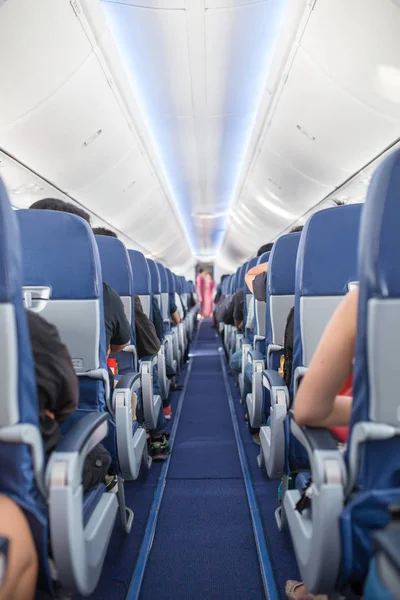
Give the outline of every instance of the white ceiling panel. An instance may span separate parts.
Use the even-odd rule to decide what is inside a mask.
[[[399,51],[400,7],[391,0],[325,0],[317,2],[301,44],[303,49],[312,57],[313,62],[317,65],[340,86],[361,102],[382,114],[400,120],[400,55]],[[321,32],[324,32],[324,44],[321,43]]]
[[[0,27],[0,42],[1,46],[0,57],[1,93],[0,128],[11,123],[36,107],[64,84],[90,54],[91,48],[88,39],[82,35],[82,29],[69,3],[64,1],[44,0],[14,0],[1,6]]]
[[[175,210],[153,161],[143,142],[146,135],[143,117],[137,109],[133,119],[127,103],[126,89],[132,94],[117,51],[105,22],[104,13],[98,0],[83,0],[72,3],[68,0],[34,0],[14,0],[0,6],[0,78],[3,83],[0,96],[0,148],[16,158],[18,162],[1,158],[0,169],[11,192],[14,205],[24,207],[45,196],[63,197],[84,207],[91,213],[93,223],[113,227],[129,247],[137,248],[150,255],[171,244],[164,234],[169,228],[180,251],[158,257],[173,268],[175,259],[186,265],[193,259]],[[151,224],[147,235],[131,234],[139,229],[142,216]],[[179,80],[172,74],[173,86]],[[158,105],[163,105],[162,99],[158,98]]]
[[[299,50],[294,62],[277,110],[266,139],[269,146],[282,156],[298,171],[315,180],[328,185],[338,185],[368,162],[400,135],[400,119],[394,120],[376,112],[347,92],[311,62],[308,55]],[[335,124],[334,133],[331,124]]]
[[[349,202],[362,201],[367,185],[359,183],[334,191],[377,157],[400,137],[400,60],[398,50],[400,23],[400,8],[391,0],[317,0],[315,4],[306,5],[297,33],[293,36],[287,62],[281,66],[281,78],[273,101],[258,117],[255,129],[258,133],[248,173],[244,178],[220,253],[226,262],[226,248],[231,250],[240,235],[237,224],[242,218],[241,205],[245,202],[261,226],[266,223],[271,242],[281,231],[287,231],[293,223],[304,220],[302,215],[319,206],[324,197],[330,205],[334,196]],[[253,208],[253,197],[266,211],[261,218]],[[241,250],[239,262],[252,253]]]
[[[47,176],[51,180],[68,191],[78,189],[97,178],[119,160],[129,150],[133,142],[132,134],[111,90],[105,78],[96,56],[92,55],[72,77],[46,102],[13,125],[0,130],[0,136],[3,148],[34,170]]]

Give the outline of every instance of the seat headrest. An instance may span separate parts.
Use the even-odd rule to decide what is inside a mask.
[[[368,285],[368,295],[376,297],[388,297],[395,298],[400,297],[400,272],[397,261],[400,254],[400,237],[399,233],[400,213],[400,151],[396,150],[383,161],[374,174],[370,183],[366,202],[360,229],[359,262],[360,276]]]
[[[269,263],[268,292],[274,295],[293,295],[295,291],[296,261],[298,248],[300,240],[301,233],[291,233],[284,235],[277,239],[270,254]]]
[[[21,297],[22,273],[22,263],[20,245],[20,233],[15,215],[10,205],[5,187],[0,178],[0,282],[0,303],[7,303],[13,302],[16,296]]]
[[[238,285],[239,289],[244,287],[245,279],[245,275],[247,271],[249,262],[245,262],[240,268],[239,270],[238,279]]]
[[[165,268],[162,264],[158,263],[156,263],[157,268],[160,276],[161,289],[161,293],[168,293],[169,291],[168,278],[167,273]]]
[[[258,258],[257,265],[263,264],[269,262],[270,252],[269,250],[268,252],[264,253],[260,256]]]
[[[127,250],[124,244],[119,240],[113,237],[97,235],[95,237],[99,252],[101,264],[103,280],[117,292],[121,296],[132,296],[133,292],[133,278],[131,266]]]
[[[156,294],[160,294],[161,292],[161,280],[160,276],[159,271],[155,262],[151,259],[147,259],[147,263],[149,268],[150,273],[151,285],[151,289],[152,293]]]
[[[247,264],[244,274],[244,277],[250,269],[257,265],[258,257],[253,257]],[[245,290],[246,294],[250,294],[250,291],[246,284],[245,286]]]
[[[176,293],[176,283],[174,275],[170,269],[168,268],[164,269],[166,270],[168,281],[169,293]]]
[[[296,270],[296,288],[302,296],[333,296],[347,294],[349,282],[358,280],[357,271],[357,254],[359,230],[362,206],[359,204],[336,207],[319,211],[311,216],[303,229],[298,250]]]
[[[24,285],[41,286],[51,286],[51,300],[68,299],[95,299],[99,297],[102,284],[99,254],[95,238],[89,225],[85,220],[75,215],[56,211],[38,210],[18,210],[17,216],[20,227],[23,244],[23,277]]]
[[[151,292],[150,277],[150,273],[148,265],[146,259],[142,253],[138,251],[129,249],[128,252],[132,268],[133,275],[134,279],[134,293],[138,295],[149,295]]]

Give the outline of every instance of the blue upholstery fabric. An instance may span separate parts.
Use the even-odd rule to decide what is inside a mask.
[[[102,279],[117,292],[121,296],[132,296],[134,284],[131,265],[126,247],[121,241],[113,237],[103,236],[95,236],[99,251],[102,271]]]
[[[17,215],[21,228],[21,236],[23,260],[24,285],[46,285],[52,288],[51,301],[62,299],[67,300],[98,299],[100,304],[100,330],[99,367],[107,370],[106,353],[106,342],[103,309],[103,298],[101,268],[98,247],[94,236],[86,221],[75,215],[55,211],[37,210],[20,210]],[[78,410],[63,425],[63,431],[67,431],[78,419],[89,411],[106,411],[105,391],[103,382],[91,378],[79,377],[80,393]],[[109,433],[105,443],[116,462],[116,458],[114,442],[115,425],[110,418]],[[113,242],[119,242],[114,238],[106,238]]]
[[[298,248],[301,235],[300,233],[289,233],[278,238],[274,245],[269,258],[269,262],[268,293],[275,295],[294,295],[295,291],[296,261]]]
[[[238,287],[239,289],[244,287],[245,285],[245,276],[247,272],[248,268],[248,262],[245,262],[239,270],[238,281]]]
[[[39,415],[32,353],[25,311],[23,305],[21,289],[23,276],[20,241],[20,233],[15,214],[10,205],[4,184],[0,179],[0,304],[13,304],[14,310],[17,339],[18,371],[17,375],[18,395],[19,423],[31,424],[39,427]],[[0,479],[0,492],[12,498],[24,511],[30,525],[37,550],[40,564],[39,584],[52,592],[52,585],[48,567],[48,547],[47,510],[43,499],[39,496],[34,479],[31,453],[27,445],[0,443],[1,460]]]
[[[292,372],[292,378],[296,368],[303,365],[300,323],[300,300],[302,296],[340,296],[347,293],[349,281],[358,281],[357,262],[358,237],[362,205],[347,205],[317,212],[310,217],[303,230],[298,248],[296,267],[294,328],[294,346]]]
[[[51,282],[53,300],[64,299],[93,299],[98,298],[102,282],[99,255],[93,234],[87,222],[75,215],[53,211],[33,210],[19,210],[17,214],[23,245],[23,259],[24,285],[46,286]]]
[[[146,259],[142,253],[138,251],[129,249],[128,252],[132,268],[134,279],[134,293],[138,295],[149,295],[151,291],[150,273],[148,265]]]
[[[168,293],[169,291],[168,278],[166,270],[164,266],[159,263],[156,263],[159,273],[160,276],[161,290],[162,293]]]
[[[247,265],[246,269],[244,273],[244,277],[250,269],[257,265],[258,261],[258,257],[253,257],[247,264]],[[251,293],[247,285],[247,284],[244,283],[245,291],[246,294],[250,294]]]
[[[357,331],[350,440],[348,446],[348,454],[351,450],[353,441],[353,428],[358,422],[369,422],[370,381],[369,358],[370,345],[369,334],[368,306],[371,299],[387,300],[400,297],[400,273],[397,263],[397,252],[400,248],[398,225],[400,221],[400,151],[397,150],[385,159],[374,174],[369,188],[360,229],[359,264],[359,295]],[[386,526],[389,518],[388,505],[400,501],[400,467],[398,459],[400,448],[400,441],[397,436],[387,440],[368,441],[360,445],[358,475],[356,486],[359,495],[346,507],[342,517],[342,528],[344,544],[343,560],[341,576],[346,579],[354,576],[365,577],[368,563],[373,550],[371,536],[372,530]],[[384,352],[386,348],[373,348],[374,353]],[[399,390],[393,390],[393,394],[397,394]],[[399,324],[393,323],[394,329]]]
[[[268,252],[264,253],[259,257],[258,258],[257,265],[258,265],[269,262],[270,252],[269,250]]]
[[[153,294],[160,294],[162,290],[161,289],[161,280],[159,271],[157,266],[155,262],[151,259],[147,259],[147,263],[149,268],[150,273],[151,285],[151,290]]]
[[[169,293],[176,293],[177,291],[176,287],[176,283],[174,275],[169,268],[167,268],[165,269],[167,274],[168,284]]]
[[[269,268],[267,280],[266,307],[266,345],[273,343],[273,336],[271,318],[271,308],[270,303],[272,295],[294,295],[295,291],[296,261],[298,247],[301,233],[292,233],[279,237],[274,245],[269,258]]]

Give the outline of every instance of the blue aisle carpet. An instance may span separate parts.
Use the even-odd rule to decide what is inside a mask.
[[[251,522],[222,372],[215,332],[206,321],[201,327],[198,339],[193,349],[193,365],[187,388],[153,545],[147,566],[141,592],[141,599],[178,600],[204,598],[208,600],[225,598],[231,600],[265,598]]]
[[[125,483],[126,505],[134,510],[135,517],[131,532],[128,536],[122,531],[118,515],[105,561],[102,575],[96,589],[89,598],[93,600],[125,600],[134,568],[140,549],[156,487],[163,463],[153,463],[151,470],[147,472],[142,468],[138,480]],[[180,392],[175,392],[170,395],[172,409],[174,413],[180,396]],[[180,381],[184,381],[184,373],[183,373]],[[76,596],[75,600],[81,597]]]
[[[257,457],[259,453],[259,447],[255,445],[249,433],[247,423],[244,419],[245,409],[240,403],[240,390],[235,386],[233,377],[229,377],[231,391],[234,402],[239,424],[240,432],[253,482],[253,486],[255,491],[263,523],[265,535],[278,589],[282,599],[287,599],[284,591],[287,579],[301,580],[298,569],[289,531],[279,532],[275,519],[275,509],[279,506],[278,495],[278,481],[270,480],[265,469],[261,470],[257,464]]]

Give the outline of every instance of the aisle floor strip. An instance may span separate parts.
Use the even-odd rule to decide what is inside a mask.
[[[220,346],[219,351],[225,387],[228,399],[238,453],[244,480],[246,492],[257,550],[265,593],[268,600],[279,600],[279,596],[267,547],[261,518],[253,486],[245,452],[239,429],[239,425],[228,379],[223,348]]]
[[[184,382],[184,388],[180,396],[175,415],[169,442],[171,448],[171,452],[168,458],[163,465],[161,470],[152,505],[150,509],[149,516],[139,555],[127,594],[126,600],[138,600],[143,580],[146,567],[152,546],[161,504],[165,488],[168,471],[176,435],[187,387],[187,385],[191,372],[194,359],[190,358],[189,365]],[[197,337],[191,343],[195,344]]]

